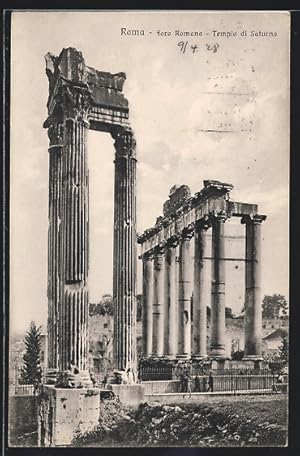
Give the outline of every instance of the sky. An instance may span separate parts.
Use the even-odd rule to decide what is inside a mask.
[[[203,188],[203,179],[216,179],[233,184],[232,200],[259,204],[259,212],[268,216],[262,230],[262,294],[282,293],[288,298],[289,192],[289,13],[203,12],[87,12],[26,12],[13,12],[12,23],[11,65],[10,238],[10,318],[12,331],[25,330],[32,319],[41,324],[46,322],[47,310],[48,150],[48,135],[42,125],[47,116],[48,81],[46,76],[44,56],[49,52],[57,56],[64,47],[74,47],[82,52],[87,65],[110,73],[125,72],[127,77],[123,91],[129,102],[131,123],[137,142],[137,229],[139,233],[154,225],[156,219],[162,212],[162,206],[174,184],[189,184],[192,194]],[[109,134],[88,131],[88,146],[90,177],[90,302],[96,302],[105,293],[112,293],[113,164],[114,152],[113,141]],[[196,31],[203,36],[175,36],[176,32]],[[121,28],[140,31],[139,35],[121,34]],[[141,290],[141,265],[139,260],[138,291]],[[274,36],[254,36],[260,32],[272,32]],[[162,36],[162,32],[170,32],[170,36]]]

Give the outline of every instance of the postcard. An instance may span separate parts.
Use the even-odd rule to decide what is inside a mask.
[[[286,11],[204,11],[124,10],[24,11],[11,12],[10,85],[10,220],[9,447],[282,447],[288,444],[289,263],[290,13]]]

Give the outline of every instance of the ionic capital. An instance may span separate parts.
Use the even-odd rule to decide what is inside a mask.
[[[133,132],[130,128],[119,128],[113,130],[111,134],[115,141],[116,159],[121,158],[134,158],[135,160],[136,154],[136,141]]]
[[[153,253],[154,252],[150,250],[146,252],[141,255],[141,257],[143,261],[144,262],[148,261],[152,261],[154,256]]]
[[[164,255],[165,251],[165,242],[161,242],[161,243],[154,247],[152,251],[152,252],[154,259],[158,257],[160,257]]]
[[[178,246],[179,242],[179,236],[175,235],[176,236],[173,236],[167,240],[166,245],[169,248],[176,248]]]
[[[196,232],[203,231],[207,231],[211,226],[211,221],[208,215],[206,215],[201,219],[197,220],[195,223],[195,230]]]
[[[261,224],[265,219],[266,221],[266,215],[262,215],[257,214],[253,215],[244,215],[241,219],[241,223],[244,224],[248,225],[252,224],[253,225],[257,225]]]
[[[209,216],[209,221],[210,219],[211,224],[218,223],[226,223],[224,222],[228,219],[227,218],[225,211],[212,211]]]
[[[181,240],[191,240],[194,235],[195,223],[193,222],[183,229],[181,235]]]

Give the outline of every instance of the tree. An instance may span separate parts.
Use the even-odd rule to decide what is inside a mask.
[[[267,295],[266,294],[263,300],[262,307],[262,314],[263,318],[279,318],[281,315],[285,316],[287,315],[288,307],[287,302],[284,296],[279,294],[275,294],[271,296]]]
[[[30,325],[30,328],[26,335],[24,340],[26,349],[25,353],[23,356],[23,365],[21,371],[21,384],[33,384],[36,388],[41,382],[42,374],[42,370],[40,364],[41,338],[40,330],[36,326],[36,324],[32,321]]]
[[[283,337],[281,346],[279,348],[278,358],[286,365],[288,364],[289,348],[288,336],[284,337]]]
[[[104,294],[101,299],[99,303],[95,304],[96,303],[90,303],[89,306],[89,315],[91,316],[98,315],[105,316],[103,315],[108,315],[113,316],[114,312],[113,297],[109,294]],[[142,309],[143,305],[142,300],[142,295],[138,293],[137,298],[137,321],[141,321],[142,317]]]
[[[101,299],[100,304],[103,307],[104,313],[112,316],[114,313],[113,297],[109,294],[104,294]]]
[[[99,303],[95,304],[96,303],[90,303],[89,306],[89,315],[92,316],[96,315],[100,315],[105,316],[103,315],[108,315],[112,316],[114,312],[113,299],[111,295],[109,294],[104,294],[101,299]]]

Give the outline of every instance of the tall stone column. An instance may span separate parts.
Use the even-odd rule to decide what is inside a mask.
[[[266,216],[256,215],[252,217],[248,216],[242,218],[242,223],[246,224],[246,241],[245,258],[246,262],[245,275],[245,318],[244,323],[245,345],[245,358],[252,359],[257,359],[261,358],[262,321],[261,279],[261,222],[266,219]]]
[[[178,238],[172,238],[167,241],[165,257],[165,292],[164,305],[165,309],[164,314],[164,338],[165,342],[164,353],[171,358],[176,356],[177,350],[177,319],[178,309],[177,307],[178,303],[176,289],[177,285],[176,272],[176,247],[178,244]]]
[[[62,161],[62,216],[60,241],[61,245],[61,299],[59,336],[60,340],[59,349],[59,371],[67,371],[72,363],[78,368],[83,383],[90,383],[90,378],[88,372],[88,308],[89,304],[88,283],[89,257],[89,190],[88,161],[86,143],[86,138],[88,126],[88,114],[90,99],[89,92],[76,88],[68,87],[63,97],[65,118],[64,147]]]
[[[224,215],[220,214],[211,218],[212,224],[212,273],[211,318],[211,356],[218,358],[225,358],[225,249],[224,226],[226,218]]]
[[[209,220],[205,219],[197,221],[195,228],[194,251],[194,277],[193,300],[193,357],[205,358],[207,355],[207,307],[210,303],[211,295],[211,279],[210,281],[211,267],[210,260],[208,259],[209,253],[209,237],[207,231],[210,226]]]
[[[48,340],[48,378],[56,368],[59,372],[56,379],[58,386],[66,386],[69,370],[72,364],[76,366],[79,372],[76,378],[75,386],[90,386],[91,382],[88,370],[88,273],[88,198],[88,167],[86,145],[86,134],[88,126],[88,119],[92,98],[89,88],[84,82],[76,82],[60,77],[60,69],[56,66],[57,62],[52,56],[47,55],[47,73],[49,80],[49,97],[47,105],[49,115],[43,126],[47,128],[50,140],[49,181],[49,209],[48,284],[49,307],[48,326],[49,331]],[[73,51],[67,51],[70,58]]]
[[[164,298],[164,247],[160,246],[157,246],[154,251],[154,266],[153,289],[153,325],[152,348],[152,354],[158,356],[162,356],[164,353],[164,304],[163,306]]]
[[[191,283],[192,277],[190,242],[193,236],[193,229],[189,229],[185,228],[182,233],[179,248],[179,261],[178,306],[178,357],[188,358],[191,354],[191,303],[192,285]]]
[[[48,298],[47,347],[48,356],[47,365],[47,381],[55,383],[58,367],[58,328],[60,284],[59,279],[60,252],[59,247],[59,233],[61,218],[60,204],[61,196],[61,170],[63,143],[63,122],[62,118],[52,118],[43,126],[48,127],[49,145],[49,181],[48,226],[48,281],[47,294]]]
[[[148,252],[143,255],[142,259],[143,263],[143,355],[148,356],[152,354],[152,336],[153,316],[153,312],[152,308],[153,304],[153,258]]]
[[[113,349],[115,368],[124,369],[130,367],[136,370],[136,266],[137,259],[136,210],[136,142],[130,128],[117,128],[112,134],[115,141],[115,182],[114,205],[114,249],[113,258],[114,262],[113,271],[114,326],[114,344]]]

